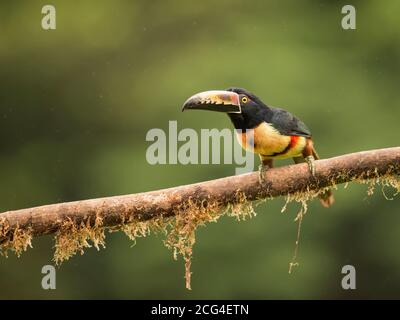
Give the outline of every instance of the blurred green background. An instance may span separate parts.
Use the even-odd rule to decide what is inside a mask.
[[[13,1],[0,3],[0,178],[0,211],[58,202],[140,192],[232,175],[236,165],[149,165],[146,160],[146,132],[152,128],[168,129],[168,120],[177,120],[179,128],[231,128],[226,115],[203,112],[181,113],[180,108],[185,98],[199,91],[237,86],[249,89],[271,105],[284,107],[300,117],[312,129],[320,156],[327,157],[355,151],[399,145],[400,93],[400,4],[397,0],[377,1],[350,1],[357,9],[357,29],[346,31],[341,28],[341,8],[349,1],[205,1],[51,1],[57,11],[57,30],[44,32],[41,27],[43,1]],[[400,231],[399,198],[387,202],[378,188],[373,196],[367,198],[366,187],[353,184],[346,189],[338,187],[335,206],[326,211],[314,200],[303,222],[299,256],[300,265],[290,276],[287,269],[293,253],[297,226],[293,220],[300,206],[292,203],[286,213],[279,213],[285,199],[275,199],[257,207],[257,217],[241,223],[227,217],[198,230],[192,266],[192,291],[185,290],[183,261],[173,261],[171,252],[163,246],[163,234],[137,240],[135,247],[123,233],[107,234],[107,248],[98,252],[92,247],[82,256],[76,256],[57,269],[57,290],[41,290],[41,266],[52,263],[53,237],[35,239],[31,248],[18,259],[13,254],[7,259],[0,257],[0,298],[124,298],[128,299],[149,298],[175,299],[210,298],[227,299],[238,298],[275,299],[318,298],[400,298]],[[341,268],[347,264],[355,265],[357,272],[357,290],[344,291],[341,287]]]

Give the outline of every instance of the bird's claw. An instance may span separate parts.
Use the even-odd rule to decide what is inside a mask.
[[[316,175],[315,160],[314,156],[310,155],[310,156],[305,157],[305,160],[308,165],[310,172],[313,175],[311,176],[315,176]]]
[[[265,172],[270,168],[267,166],[262,164],[260,165],[259,166],[259,182],[262,186],[265,182]]]

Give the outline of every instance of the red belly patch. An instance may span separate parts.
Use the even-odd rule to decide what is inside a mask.
[[[299,136],[291,136],[290,145],[289,149],[290,149],[294,148],[297,144],[300,138]]]

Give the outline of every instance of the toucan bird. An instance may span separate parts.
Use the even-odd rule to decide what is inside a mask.
[[[260,171],[260,182],[263,183],[265,169],[266,170],[273,167],[273,160],[278,159],[293,158],[294,163],[307,162],[312,175],[315,175],[315,166],[314,161],[319,157],[313,145],[312,136],[310,131],[304,123],[296,117],[284,109],[271,107],[262,102],[260,98],[245,89],[232,87],[225,90],[216,90],[201,92],[192,96],[184,103],[182,111],[195,109],[224,112],[227,113],[236,130],[237,134],[238,140],[242,147],[259,155],[261,160]],[[331,190],[328,190],[319,196],[323,206],[328,207],[332,205],[334,200]]]

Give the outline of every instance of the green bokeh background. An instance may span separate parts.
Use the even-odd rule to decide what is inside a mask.
[[[350,1],[357,9],[357,29],[346,31],[341,28],[341,9],[348,1],[206,1],[51,1],[57,11],[57,30],[44,32],[41,27],[43,1],[13,1],[0,3],[0,211],[52,203],[146,191],[232,175],[236,165],[149,165],[146,160],[146,132],[152,128],[168,129],[168,120],[177,120],[180,128],[230,128],[231,124],[225,115],[205,112],[181,113],[180,106],[187,97],[198,91],[238,86],[252,90],[268,104],[284,107],[300,117],[312,129],[320,156],[327,157],[355,151],[399,145],[400,93],[400,4],[397,0],[375,1]],[[341,185],[336,193],[337,204],[329,210],[323,209],[316,200],[311,204],[303,225],[299,256],[300,265],[290,276],[287,269],[293,253],[297,226],[293,220],[300,206],[292,203],[286,213],[280,213],[285,199],[275,199],[257,207],[257,217],[243,223],[227,217],[198,230],[192,266],[192,291],[185,290],[183,261],[173,261],[171,252],[163,246],[163,234],[137,240],[135,247],[123,233],[107,234],[107,248],[98,252],[93,248],[63,264],[57,271],[57,290],[41,290],[41,266],[52,263],[53,237],[42,237],[33,241],[33,247],[20,257],[0,258],[0,298],[81,299],[85,298],[164,299],[219,298],[293,299],[332,298],[400,298],[400,231],[399,198],[387,202],[378,188],[373,196],[367,198],[365,186],[350,184],[346,190]],[[347,264],[355,265],[357,272],[357,290],[344,291],[341,287],[341,267]]]

